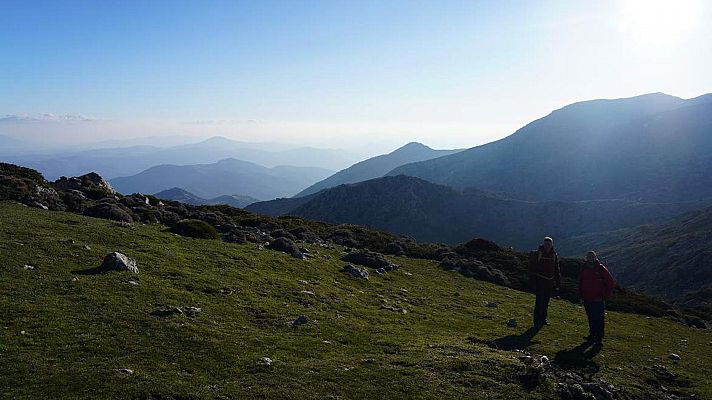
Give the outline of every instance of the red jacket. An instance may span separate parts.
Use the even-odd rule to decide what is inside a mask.
[[[599,301],[607,299],[612,293],[615,286],[615,282],[612,276],[606,267],[599,262],[591,267],[585,266],[580,269],[579,276],[579,290],[581,298],[585,301]]]

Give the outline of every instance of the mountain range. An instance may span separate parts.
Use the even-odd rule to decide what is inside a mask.
[[[293,195],[305,187],[330,175],[332,171],[319,168],[309,167],[280,166],[269,168],[249,162],[235,159],[225,159],[216,163],[192,165],[161,165],[153,167],[133,176],[117,178],[110,180],[111,185],[122,193],[154,193],[176,187],[182,188],[202,198],[211,198],[232,193],[237,193],[257,199],[269,199]]]
[[[455,188],[434,184],[418,178],[399,175],[380,178],[354,184],[342,185],[300,198],[281,199],[251,204],[246,209],[253,212],[269,215],[291,215],[334,223],[358,224],[406,235],[422,241],[456,243],[475,236],[484,237],[504,245],[522,249],[534,248],[544,236],[549,235],[559,238],[591,232],[602,231],[634,226],[671,217],[685,211],[699,208],[708,203],[694,202],[662,203],[647,203],[621,199],[596,200],[571,202],[555,201],[530,201],[513,199],[502,193],[484,191],[476,188]]]
[[[236,141],[222,137],[214,137],[200,142],[166,147],[159,147],[148,145],[138,145],[127,147],[84,150],[79,151],[42,154],[7,154],[2,156],[5,161],[29,166],[41,172],[50,179],[55,179],[61,176],[81,175],[89,171],[94,171],[108,178],[125,177],[158,165],[189,165],[214,163],[227,158],[234,158],[269,167],[288,165],[303,167],[316,167],[333,171],[342,169],[360,160],[361,156],[344,150],[328,149],[321,149],[310,147],[294,147],[290,148],[276,144],[260,145]]]
[[[688,100],[659,93],[624,99],[586,101],[567,106],[529,124],[504,139],[447,156],[401,166],[391,171],[390,175],[402,174],[421,178],[431,182],[454,187],[473,187],[510,193],[512,197],[530,200],[570,201],[604,199],[626,199],[650,202],[663,202],[708,199],[712,198],[712,113],[712,94]]]
[[[209,199],[204,199],[178,187],[174,187],[154,194],[155,197],[164,200],[170,200],[193,205],[215,205],[226,204],[238,208],[243,208],[250,204],[257,202],[258,200],[249,196],[237,195],[224,195]]]
[[[373,157],[355,164],[305,189],[294,197],[301,197],[312,194],[324,189],[337,186],[341,184],[360,182],[381,177],[395,168],[408,163],[427,160],[456,153],[462,150],[435,150],[425,145],[415,142],[411,142],[397,149],[390,153]]]

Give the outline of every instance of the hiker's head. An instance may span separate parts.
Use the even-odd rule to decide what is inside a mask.
[[[542,248],[547,251],[551,251],[549,250],[553,249],[553,238],[546,236],[543,241]]]
[[[586,260],[587,262],[591,262],[598,261],[598,259],[596,254],[593,250],[586,252]]]

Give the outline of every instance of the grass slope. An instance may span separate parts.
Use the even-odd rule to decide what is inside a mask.
[[[316,257],[305,262],[252,244],[238,245],[212,240],[190,239],[170,234],[160,225],[127,225],[60,212],[45,211],[0,202],[0,340],[0,398],[457,398],[556,398],[553,381],[528,389],[520,379],[525,370],[515,352],[494,349],[482,343],[521,334],[527,328],[533,296],[443,271],[433,261],[393,258],[404,267],[384,276],[373,275],[369,281],[351,279],[339,271],[341,250],[310,246]],[[672,393],[712,398],[711,332],[696,330],[662,319],[610,312],[606,348],[592,360],[563,365],[598,377],[643,399],[659,390],[653,364],[664,364],[676,379],[663,382]],[[586,327],[582,307],[563,301],[553,301],[551,308],[552,325],[543,329],[530,344],[529,351],[558,360],[578,345]],[[87,274],[110,251],[120,251],[138,260],[139,276],[121,272]],[[156,317],[150,314],[160,306],[195,306],[203,308],[197,316]],[[286,323],[302,314],[310,318],[307,325],[291,327]],[[667,359],[668,352],[678,352],[682,358],[676,365]],[[509,329],[504,321],[516,317],[521,326]],[[385,304],[409,311],[405,314],[382,308]],[[263,356],[274,360],[271,366],[258,365]],[[117,368],[132,368],[134,375],[122,375]],[[484,307],[491,300],[501,304],[496,309]],[[25,263],[37,266],[39,270],[23,270]],[[230,295],[221,294],[221,288],[235,291]],[[139,285],[128,284],[129,279],[138,279]]]

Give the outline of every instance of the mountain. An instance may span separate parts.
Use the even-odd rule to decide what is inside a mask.
[[[433,184],[421,179],[400,175],[380,178],[354,184],[342,185],[322,191],[304,198],[282,199],[251,204],[246,210],[269,215],[292,215],[334,223],[358,224],[410,236],[422,241],[456,243],[475,236],[486,237],[501,244],[521,249],[534,248],[544,236],[549,235],[557,238],[633,226],[670,217],[685,211],[702,207],[704,203],[696,202],[666,203],[646,203],[620,199],[570,202],[556,201],[527,201],[510,198],[502,194],[470,188],[462,189]]]
[[[388,154],[380,155],[360,162],[355,164],[350,167],[340,171],[324,180],[317,183],[297,194],[295,197],[301,197],[312,194],[324,189],[337,186],[342,184],[359,182],[381,177],[390,171],[399,166],[409,163],[427,160],[456,153],[462,150],[434,150],[429,147],[419,143],[411,142]]]
[[[224,195],[209,199],[204,199],[178,187],[174,187],[154,194],[155,197],[164,200],[170,200],[193,205],[217,205],[224,204],[239,208],[243,208],[250,204],[257,202],[258,200],[249,196],[237,195]]]
[[[215,137],[196,143],[164,147],[141,145],[117,148],[83,149],[72,152],[67,152],[40,154],[7,154],[2,156],[2,160],[31,167],[38,170],[52,180],[62,176],[82,175],[88,171],[94,171],[107,178],[123,177],[136,174],[149,168],[159,165],[189,165],[214,163],[227,158],[234,158],[269,167],[288,165],[303,167],[316,167],[333,171],[344,168],[360,160],[362,156],[342,150],[301,147],[295,148],[277,144],[245,143],[222,137]]]
[[[136,175],[109,180],[112,186],[122,193],[153,193],[176,187],[180,187],[202,198],[211,198],[227,194],[238,193],[258,199],[268,199],[292,195],[307,186],[331,174],[331,171],[319,168],[283,166],[271,168],[267,168],[253,163],[235,159],[225,159],[213,164],[185,165],[161,165],[150,168]]]
[[[403,174],[454,187],[473,187],[510,193],[515,197],[528,200],[560,200],[569,201],[607,199],[625,199],[652,202],[686,201],[712,198],[712,117],[712,96],[708,95],[688,100],[658,93],[624,99],[586,101],[567,106],[527,125],[504,139],[447,156],[405,165],[394,169],[389,175]]]
[[[579,255],[590,249],[596,249],[601,259],[605,260],[618,280],[627,287],[655,295],[673,298],[699,291],[712,284],[712,207],[687,213],[657,224],[651,224],[608,232],[602,232],[570,238],[564,241],[562,252],[569,255]]]

